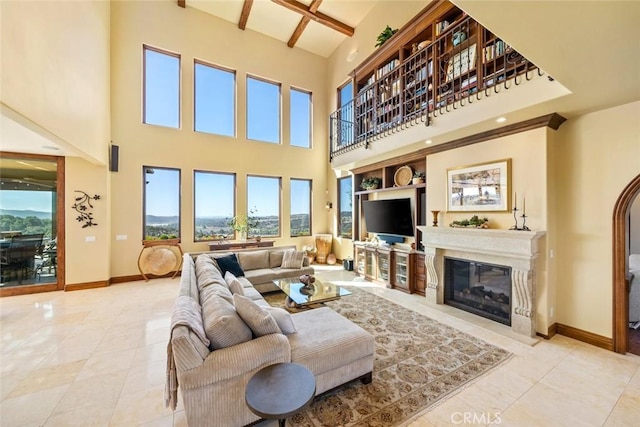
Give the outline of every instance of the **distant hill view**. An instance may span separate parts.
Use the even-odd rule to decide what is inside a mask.
[[[16,217],[22,218],[31,217],[35,217],[41,219],[50,219],[53,213],[48,212],[29,210],[18,210],[4,209],[0,209],[0,215],[10,215]]]
[[[164,216],[148,215],[147,214],[146,219],[147,224],[177,224],[178,222],[178,216]]]

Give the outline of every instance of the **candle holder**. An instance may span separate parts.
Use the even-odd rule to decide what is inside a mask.
[[[433,221],[432,223],[433,227],[437,227],[438,225],[438,215],[440,211],[438,210],[432,210],[431,212],[433,216]]]
[[[523,220],[522,228],[518,229],[520,230],[525,231],[530,231],[530,230],[526,225],[526,220],[527,216],[525,214],[523,210],[523,215],[522,213],[521,217]]]
[[[517,212],[520,210],[515,207],[513,209],[513,213],[515,224],[508,230],[520,230],[518,227]]]

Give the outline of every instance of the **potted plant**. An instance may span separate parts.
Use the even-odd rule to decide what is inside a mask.
[[[381,46],[399,30],[397,29],[392,29],[388,24],[385,29],[378,35],[377,40],[375,47],[377,47]]]
[[[252,229],[256,228],[259,224],[259,219],[253,215],[257,212],[255,208],[249,209],[248,215],[237,215],[232,218],[228,221],[229,226],[236,232],[240,234],[240,240],[246,240],[249,236]]]
[[[363,179],[360,185],[361,188],[365,190],[370,190],[374,189],[379,188],[380,185],[382,181],[380,177],[368,177],[364,179]]]
[[[424,182],[425,177],[425,173],[420,171],[415,171],[413,175],[412,182],[414,185],[419,184]]]

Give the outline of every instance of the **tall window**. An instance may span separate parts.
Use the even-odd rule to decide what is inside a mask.
[[[351,176],[338,179],[338,204],[339,218],[338,231],[340,237],[352,238],[353,234],[353,207],[352,202],[353,198],[352,191],[352,185],[353,181]]]
[[[220,239],[234,235],[234,231],[229,224],[229,220],[235,215],[235,174],[200,171],[194,171],[194,240],[196,241]]]
[[[247,138],[276,144],[280,142],[280,84],[269,82],[251,77],[247,77]]]
[[[312,102],[311,93],[304,91],[291,88],[290,95],[290,145],[300,147],[307,148],[311,148],[311,126]]]
[[[200,62],[196,60],[194,67],[194,106],[194,127],[196,131],[235,137],[235,71],[227,70]]]
[[[338,140],[340,145],[346,144],[353,142],[354,128],[354,112],[352,100],[353,100],[353,83],[350,81],[338,89],[338,106],[340,109],[338,131]]]
[[[248,206],[251,216],[258,219],[258,224],[252,234],[263,236],[280,236],[280,204],[281,187],[280,178],[256,176],[248,176],[247,181]]]
[[[143,239],[180,238],[180,170],[171,168],[161,168],[150,166],[143,166],[144,199],[143,214]]]
[[[180,55],[155,49],[144,45],[144,76],[143,123],[179,128],[180,123]]]
[[[290,179],[290,203],[291,207],[290,218],[290,237],[303,236],[311,236],[311,197],[312,181],[304,179]]]

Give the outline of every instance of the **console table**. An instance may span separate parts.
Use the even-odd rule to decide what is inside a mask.
[[[246,241],[218,241],[209,243],[209,251],[221,251],[237,249],[255,248],[266,247],[274,247],[274,241],[262,241],[248,240]]]

